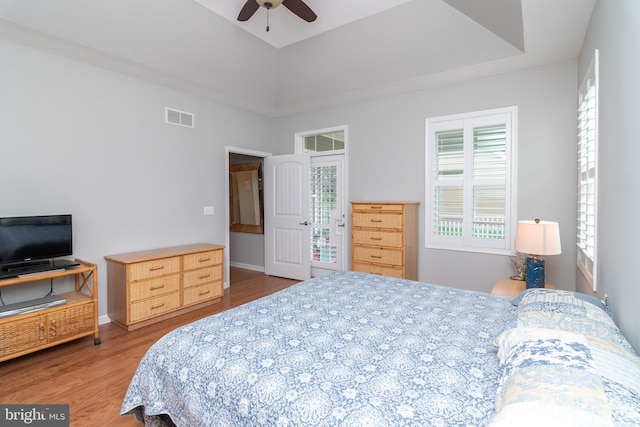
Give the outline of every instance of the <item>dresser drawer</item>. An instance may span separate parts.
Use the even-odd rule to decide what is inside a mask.
[[[381,211],[390,212],[395,212],[400,213],[404,211],[404,204],[373,203],[357,203],[353,202],[353,210],[359,212],[383,212]]]
[[[160,295],[178,291],[180,287],[180,274],[172,274],[172,275],[136,282],[130,284],[130,291],[129,300],[133,302],[140,300],[158,296]]]
[[[353,261],[356,262],[360,261],[365,262],[383,264],[394,266],[404,266],[404,258],[402,250],[382,248],[377,248],[358,246],[353,246]]]
[[[180,257],[172,257],[170,258],[162,258],[154,260],[130,264],[127,266],[128,270],[128,277],[130,281],[137,281],[180,272]]]
[[[377,265],[370,264],[364,263],[358,263],[354,262],[352,266],[352,270],[356,272],[362,272],[381,275],[392,277],[401,278],[405,278],[406,273],[404,268],[399,268]]]
[[[222,269],[220,265],[215,267],[201,268],[202,269],[185,272],[183,278],[183,287],[185,288],[199,285],[208,282],[219,280],[222,278]]]
[[[186,255],[183,258],[183,266],[184,270],[190,270],[208,266],[222,264],[223,250],[217,250],[215,251],[209,251]]]
[[[353,214],[352,222],[354,227],[369,227],[393,229],[397,229],[399,230],[403,228],[403,215],[399,214],[382,212],[379,213],[371,212],[362,213],[358,212]]]
[[[183,305],[190,305],[214,298],[222,297],[223,293],[223,289],[222,282],[218,281],[219,282],[212,282],[201,285],[188,288],[183,290]]]
[[[352,235],[352,243],[355,245],[368,245],[383,246],[401,248],[404,246],[404,235],[402,231],[385,231],[365,229],[354,229]]]
[[[180,307],[180,295],[178,291],[170,294],[166,294],[158,297],[131,303],[130,308],[130,322],[135,322],[149,318],[172,311]]]

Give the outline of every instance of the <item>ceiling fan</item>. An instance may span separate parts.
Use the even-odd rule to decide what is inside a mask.
[[[277,7],[282,4],[293,13],[302,19],[308,22],[312,22],[316,20],[317,16],[309,6],[305,4],[303,0],[272,0],[268,1],[262,0],[247,0],[240,12],[237,19],[242,22],[246,21],[252,17],[260,6],[267,9],[267,24],[266,31],[269,31],[268,18],[268,14],[269,10]]]

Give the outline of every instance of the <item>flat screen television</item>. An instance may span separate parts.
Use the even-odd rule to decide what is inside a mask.
[[[73,255],[72,222],[72,217],[69,213],[62,215],[55,215],[8,217],[0,218],[0,277],[5,277],[27,273],[31,271],[42,271],[57,268],[55,258]],[[59,262],[59,267],[68,266],[63,262]]]

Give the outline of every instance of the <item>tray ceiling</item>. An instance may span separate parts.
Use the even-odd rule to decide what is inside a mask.
[[[319,16],[314,23],[306,23],[282,6],[270,12],[270,32],[265,32],[266,10],[261,9],[245,24],[235,20],[245,0],[63,0],[1,0],[0,5],[0,38],[82,61],[264,115],[281,116],[427,88],[524,68],[577,59],[595,0],[401,0],[304,0]]]

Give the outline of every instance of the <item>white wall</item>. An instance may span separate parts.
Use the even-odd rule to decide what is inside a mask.
[[[264,271],[265,256],[264,247],[264,234],[256,234],[240,232],[230,232],[229,252],[231,265],[243,268],[259,271]]]
[[[640,169],[637,164],[640,157],[640,129],[638,125],[640,82],[637,75],[640,68],[638,45],[640,41],[640,2],[628,0],[597,1],[579,61],[579,74],[582,79],[597,47],[600,52],[599,169],[598,238],[598,262],[597,266],[598,294],[610,296],[614,318],[636,350],[640,352],[640,285],[638,281],[638,252],[637,245],[640,238],[640,222],[637,215],[640,210]]]
[[[198,242],[225,244],[225,145],[268,150],[269,119],[49,53],[0,40],[0,157],[0,216],[71,213],[74,221],[74,255],[99,265],[99,315],[107,315],[107,282],[104,255]],[[190,129],[164,123],[164,106],[195,113],[195,129]],[[2,288],[3,298],[6,304],[22,299],[25,287]],[[203,216],[203,206],[215,206],[216,216]],[[48,292],[49,283],[41,285]],[[42,291],[29,289],[31,294]]]
[[[288,117],[277,120],[275,139],[282,142],[281,152],[293,152],[293,136],[295,132],[347,124],[349,128],[349,191],[351,200],[403,200],[420,202],[420,216],[424,218],[425,200],[425,118],[514,105],[518,107],[519,146],[518,151],[518,219],[540,218],[560,222],[563,251],[562,255],[547,258],[547,281],[563,289],[575,290],[575,150],[577,78],[577,63],[569,62],[518,71],[370,102],[351,105],[319,112]],[[422,219],[419,225],[419,279],[428,282],[485,291],[489,291],[496,279],[512,275],[509,257],[440,250],[424,249],[424,223]]]

